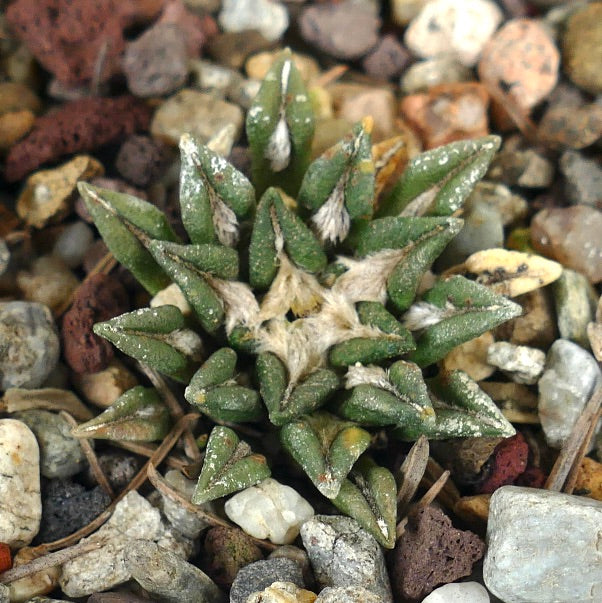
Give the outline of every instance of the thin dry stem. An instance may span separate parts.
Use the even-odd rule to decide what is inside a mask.
[[[602,412],[602,409],[598,409],[598,412],[591,419],[588,430],[580,448],[576,456],[571,469],[567,477],[563,491],[568,494],[572,494],[573,493],[582,462],[588,451],[591,440],[592,439]]]
[[[580,456],[580,451],[586,450],[593,435],[593,431],[590,427],[598,415],[602,401],[602,385],[594,392],[574,426],[569,437],[562,448],[544,486],[546,489],[559,492],[563,490],[563,487],[571,471],[575,465],[579,466],[583,457]]]
[[[107,493],[112,501],[115,497],[115,494],[99,462],[95,452],[90,443],[88,438],[78,438],[80,445],[89,464],[94,477],[103,490]],[[79,424],[67,411],[60,411],[59,415],[69,424],[71,428],[76,428]]]
[[[407,509],[419,486],[427,467],[429,455],[429,443],[427,437],[422,435],[413,445],[398,471],[398,481],[400,484],[397,494],[398,512],[398,516],[404,516]]]
[[[46,554],[31,561],[25,564],[17,566],[0,574],[0,583],[7,584],[45,570],[58,565],[61,565],[70,560],[86,553],[96,550],[102,546],[102,543],[94,542],[88,542],[79,544],[51,553]]]
[[[417,509],[425,508],[431,504],[441,493],[446,483],[450,476],[450,470],[445,470],[424,495],[416,504]]]
[[[140,442],[113,440],[108,443],[111,445],[145,457],[150,458],[155,452],[157,448],[157,445],[149,444]],[[179,470],[185,473],[191,465],[185,460],[176,456],[170,455],[165,460],[165,462],[170,468]]]

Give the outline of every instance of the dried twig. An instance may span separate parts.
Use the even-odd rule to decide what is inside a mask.
[[[447,479],[438,495],[439,500],[443,506],[451,510],[453,510],[456,504],[461,497],[460,493],[457,487],[451,479]],[[425,474],[421,484],[423,487],[430,488],[436,483],[444,472],[443,468],[431,457],[429,457]]]
[[[323,73],[317,78],[312,82],[312,86],[319,87],[325,87],[333,83],[342,77],[346,72],[350,68],[346,65],[341,65],[343,64],[335,66]]]
[[[88,438],[78,438],[80,445],[89,464],[94,477],[103,490],[107,493],[112,501],[115,497],[115,494],[99,462],[95,452],[90,443]],[[76,428],[79,424],[70,414],[65,411],[60,411],[59,414],[72,428]]]
[[[102,547],[102,543],[96,542],[87,542],[79,544],[51,553],[46,554],[27,563],[15,567],[0,574],[0,583],[7,584],[47,569],[64,563],[74,558]]]
[[[185,414],[175,396],[161,375],[155,370],[139,362],[138,364],[140,368],[158,391],[169,410],[171,417],[175,422]],[[186,455],[192,460],[196,462],[200,461],[202,457],[190,426],[183,433],[184,448]]]
[[[113,440],[107,443],[111,445],[148,458],[152,457],[158,446],[153,444],[139,442],[120,440]],[[186,474],[187,471],[190,472],[190,466],[196,466],[196,464],[191,465],[187,460],[173,455],[170,455],[165,458],[165,462],[170,468],[179,470]]]
[[[578,468],[588,447],[594,432],[591,424],[595,426],[602,402],[602,385],[594,392],[574,426],[569,437],[562,448],[544,486],[548,490],[560,492],[574,467]]]

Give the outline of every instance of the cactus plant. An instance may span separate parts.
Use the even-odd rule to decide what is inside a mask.
[[[368,454],[372,427],[388,427],[391,434],[406,439],[513,435],[514,431],[493,402],[466,374],[458,372],[425,379],[423,370],[443,358],[452,348],[520,314],[521,307],[487,287],[462,276],[439,277],[423,292],[423,276],[462,226],[461,205],[488,166],[500,143],[496,136],[454,143],[413,157],[398,182],[383,193],[383,174],[392,172],[371,144],[371,118],[356,124],[343,140],[310,163],[310,151],[314,125],[307,91],[287,51],[272,66],[248,114],[247,123],[255,186],[226,160],[189,135],[181,137],[181,214],[190,242],[179,241],[161,212],[144,201],[82,183],[78,187],[98,228],[112,252],[152,295],[172,281],[178,285],[195,315],[186,319],[172,306],[134,312],[96,326],[95,331],[125,352],[186,385],[185,398],[212,421],[272,423],[282,444],[324,496],[370,531],[386,547],[394,546],[395,480],[386,468],[378,467]],[[270,475],[265,462],[229,428],[215,427],[209,439],[207,459],[194,500],[201,503],[248,486]]]

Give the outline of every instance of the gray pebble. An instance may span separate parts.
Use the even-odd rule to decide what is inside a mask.
[[[152,595],[156,595],[165,603],[221,603],[227,601],[226,597],[206,574],[196,567],[173,553],[150,541],[136,540],[125,551],[125,564],[131,575],[142,587]]]
[[[560,448],[569,435],[572,428],[596,386],[602,382],[602,372],[593,356],[575,343],[564,339],[557,339],[551,347],[548,353],[544,372],[538,383],[539,391],[538,411],[542,427],[549,446]]]
[[[39,303],[16,301],[0,304],[0,389],[5,390],[12,387],[37,388],[42,384],[57,365],[60,349],[58,336],[51,312],[47,307]]]
[[[50,479],[70,477],[80,472],[86,465],[86,460],[79,441],[70,435],[71,428],[67,421],[57,414],[44,410],[29,410],[13,415],[16,419],[23,421],[33,432],[37,438],[40,449],[40,468],[42,476]]]
[[[400,82],[401,89],[404,94],[411,94],[425,91],[429,88],[438,84],[471,81],[474,77],[471,69],[463,65],[450,56],[443,56],[416,62],[403,72]]]
[[[78,220],[65,228],[57,239],[53,248],[53,255],[57,256],[70,268],[75,268],[81,265],[85,255],[94,238],[93,231],[84,221]]]
[[[110,498],[99,485],[90,490],[86,490],[83,486],[70,480],[58,479],[47,482],[43,488],[42,515],[42,521],[38,540],[45,542],[51,542],[67,536],[83,527],[98,516],[111,502]]]
[[[126,76],[129,90],[136,96],[149,97],[171,93],[184,84],[188,73],[188,60],[186,46],[186,37],[184,33],[177,25],[165,23],[159,23],[148,29],[137,39],[129,44],[126,49],[123,61],[123,69]]]
[[[252,563],[240,569],[232,585],[230,593],[230,603],[245,603],[247,599],[252,593],[263,590],[269,586],[274,582],[291,582],[302,588],[305,587],[301,568],[295,561],[285,558],[271,558],[273,559],[262,560]]]
[[[403,46],[398,41],[395,35],[389,34],[380,39],[376,47],[367,55],[363,58],[362,65],[367,74],[379,79],[386,80],[398,76],[411,61],[411,53]]]
[[[498,489],[491,498],[487,531],[488,548],[484,562],[483,575],[487,588],[506,603],[519,603],[534,601],[540,603],[601,601],[602,597],[602,565],[600,557],[600,532],[602,525],[602,503],[591,499],[538,489],[505,486]]]
[[[305,550],[293,545],[282,545],[273,551],[268,555],[268,559],[281,558],[287,558],[296,562],[302,569],[304,582],[307,588],[311,588],[314,584],[314,579],[309,558]]]
[[[10,603],[9,594],[9,589],[8,585],[0,584],[0,603]]]
[[[384,599],[375,593],[368,590],[361,586],[357,585],[346,587],[327,587],[322,590],[314,603],[384,603]]]
[[[476,184],[474,189],[470,196],[467,200],[465,206],[468,209],[475,205],[482,204],[486,204],[497,210],[501,217],[504,226],[508,226],[525,217],[527,213],[528,207],[527,201],[523,198],[513,193],[508,187],[503,184],[485,181],[481,181]]]
[[[580,153],[571,150],[564,152],[560,158],[559,167],[565,179],[565,188],[568,199],[573,204],[583,204],[588,205],[602,209],[602,167],[598,161],[585,157]]]
[[[342,516],[316,515],[302,525],[300,533],[312,565],[317,582],[321,587],[332,586],[338,587],[361,586],[381,597],[385,603],[393,602],[391,588],[382,550],[374,538],[360,527],[354,519]]]
[[[559,279],[553,283],[553,289],[558,328],[561,338],[574,341],[587,349],[589,345],[587,330],[588,323],[594,320],[597,297],[595,291],[584,275],[569,269],[564,269]]]

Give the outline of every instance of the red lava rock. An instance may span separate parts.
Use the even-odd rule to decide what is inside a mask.
[[[135,132],[147,129],[151,116],[151,110],[147,105],[131,96],[123,96],[114,98],[87,98],[66,103],[57,111],[37,118],[32,131],[22,140],[12,147],[7,157],[5,177],[9,181],[17,181],[44,163],[56,160],[65,155],[85,151],[90,151],[105,144],[118,141]]]
[[[0,542],[0,573],[12,568],[12,562],[11,551],[9,545],[5,543]]]
[[[127,311],[128,307],[128,297],[126,291],[120,282],[112,277],[102,274],[96,274],[83,284],[76,292],[73,303],[69,311],[64,315],[62,325],[62,336],[64,356],[69,366],[77,373],[90,373],[102,370],[113,356],[113,348],[109,342],[93,333],[92,328],[95,323],[111,318]]]
[[[536,251],[561,263],[566,266],[584,274],[593,285],[602,281],[602,212],[586,205],[575,205],[567,208],[554,208],[544,209],[535,215],[531,223],[531,242]]]
[[[104,81],[119,70],[119,58],[124,48],[123,30],[130,25],[155,16],[165,0],[79,0],[17,0],[8,7],[5,17],[17,36],[21,38],[38,61],[61,81],[67,84],[81,83],[94,78],[96,69],[101,66],[100,81]]]
[[[513,485],[535,488],[543,488],[547,478],[547,476],[540,467],[534,466],[528,466],[526,470],[518,477]]]
[[[389,34],[383,37],[378,44],[363,60],[362,65],[367,74],[376,78],[386,80],[399,76],[411,61],[411,53],[400,43],[394,35]]]
[[[526,470],[529,451],[528,445],[523,435],[519,432],[514,436],[503,440],[495,449],[491,458],[491,466],[489,474],[477,489],[478,493],[485,494],[493,493],[497,489],[502,486],[512,484]]]
[[[487,91],[481,84],[469,82],[467,83],[453,83],[437,85],[429,89],[428,93],[415,94],[404,97],[401,102],[400,107],[403,116],[419,133],[427,150],[462,139],[485,136],[489,133],[487,114],[489,99]]]
[[[436,586],[452,582],[471,573],[473,565],[484,555],[485,543],[473,532],[459,530],[453,527],[450,518],[437,508],[430,506],[409,516],[409,520],[404,533],[399,540],[393,553],[393,565],[391,573],[395,594],[401,599],[421,599],[431,592]]]

